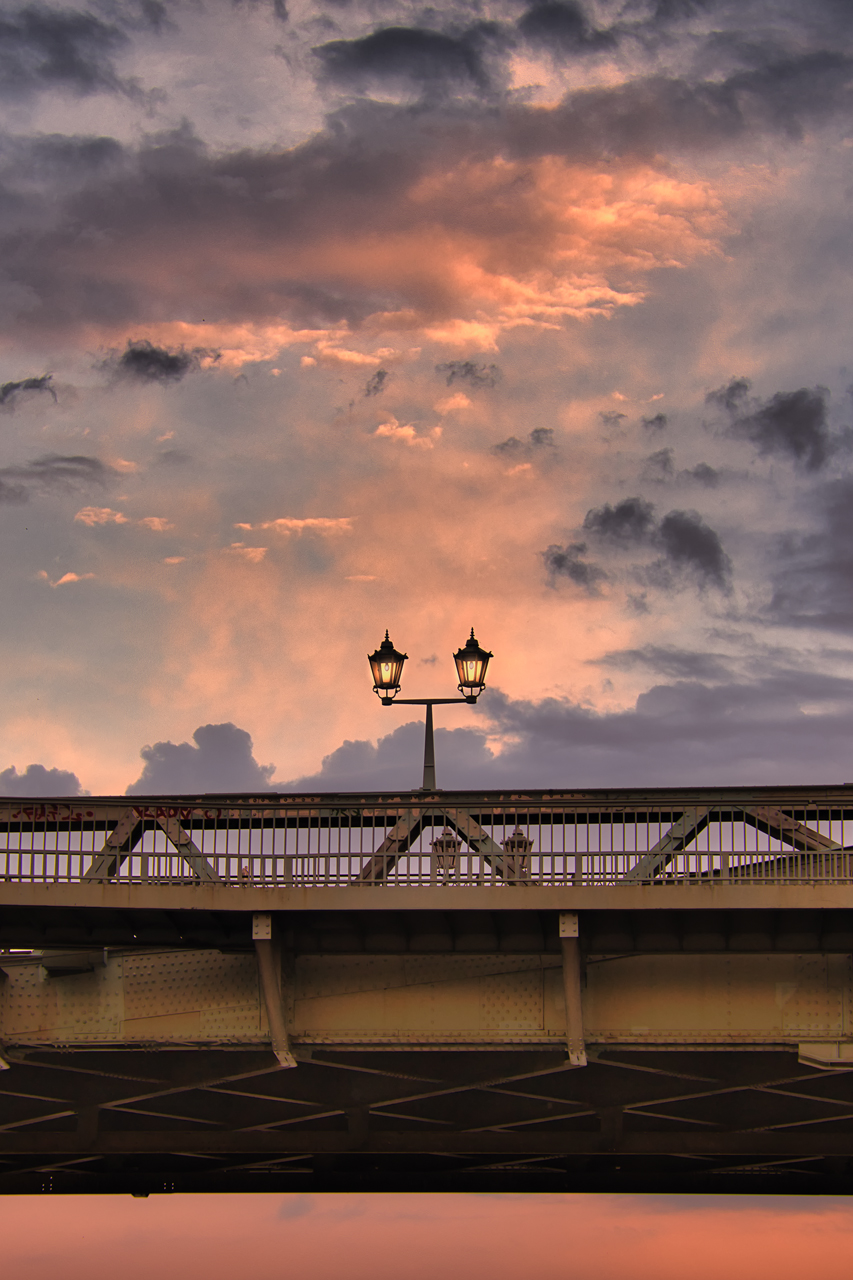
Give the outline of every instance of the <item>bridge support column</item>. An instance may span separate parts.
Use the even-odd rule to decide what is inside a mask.
[[[282,1068],[296,1067],[297,1063],[291,1051],[285,1019],[281,985],[281,971],[280,954],[274,943],[272,933],[272,917],[270,913],[254,913],[253,918],[252,933],[258,964],[262,991],[270,1030],[272,1050]]]
[[[577,912],[560,912],[559,929],[563,962],[563,975],[566,1016],[566,1028],[568,1053],[570,1065],[581,1067],[587,1065],[584,1036],[581,990],[581,963],[578,918]]]

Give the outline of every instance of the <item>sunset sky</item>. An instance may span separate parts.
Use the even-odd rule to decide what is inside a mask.
[[[118,1271],[127,1280],[149,1280],[152,1273],[189,1280],[233,1280],[234,1275],[250,1275],[257,1280],[338,1280],[342,1273],[354,1280],[458,1280],[563,1280],[582,1273],[603,1280],[721,1280],[801,1280],[804,1275],[847,1273],[853,1236],[853,1218],[847,1197],[577,1196],[522,1194],[518,1195],[256,1195],[116,1197],[4,1197],[0,1205],[5,1264],[9,1273],[37,1280],[113,1280]]]
[[[0,523],[3,532],[0,790],[13,794],[415,787],[419,783],[417,709],[383,709],[372,693],[366,658],[385,632],[409,655],[402,696],[450,696],[456,683],[451,656],[473,627],[495,656],[482,703],[439,712],[439,786],[540,786],[840,782],[853,780],[853,459],[851,242],[853,9],[845,0],[466,0],[434,7],[398,0],[81,0],[78,5],[3,3],[0,11],[1,179]]]

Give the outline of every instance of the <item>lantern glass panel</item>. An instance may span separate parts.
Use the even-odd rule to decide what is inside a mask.
[[[376,651],[368,656],[375,689],[385,691],[395,690],[399,688],[404,663],[407,655],[396,650],[386,631],[385,639]]]
[[[485,684],[487,667],[492,654],[480,647],[476,639],[472,628],[471,635],[466,645],[458,650],[454,655],[454,659],[457,669],[460,688],[469,692],[481,691]]]

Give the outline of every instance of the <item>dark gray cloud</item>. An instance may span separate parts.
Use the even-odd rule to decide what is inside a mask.
[[[594,595],[598,593],[599,584],[606,579],[607,574],[597,565],[581,558],[587,553],[587,544],[582,542],[564,545],[551,544],[542,554],[549,576],[553,582],[557,577],[566,577],[577,585],[583,587],[589,594]]]
[[[592,508],[587,512],[583,524],[585,530],[602,538],[622,543],[640,543],[648,540],[655,528],[654,505],[638,497],[631,497],[623,500],[614,507],[607,503],[598,508]]]
[[[421,88],[442,89],[460,85],[482,91],[489,87],[489,78],[483,59],[483,40],[490,32],[487,26],[474,27],[458,36],[424,28],[395,26],[379,29],[360,39],[333,41],[313,49],[321,64],[324,78],[349,88],[362,89],[374,81],[404,81]],[[491,34],[496,35],[498,30],[492,27]]]
[[[672,448],[662,448],[646,458],[643,470],[644,477],[660,482],[672,479],[675,473],[674,462],[674,452]]]
[[[372,397],[377,395],[384,391],[386,387],[390,374],[384,369],[380,368],[372,375],[366,384],[364,392],[365,397]]]
[[[590,660],[596,664],[622,671],[646,669],[671,679],[711,681],[728,680],[732,677],[730,664],[721,654],[690,651],[673,646],[647,645],[641,648],[608,652],[597,660]]]
[[[614,506],[608,503],[588,511],[583,522],[584,530],[604,542],[625,548],[658,547],[664,552],[661,559],[639,571],[641,579],[666,591],[678,585],[678,577],[689,577],[701,588],[712,585],[728,591],[732,565],[716,532],[694,511],[672,510],[657,524],[654,505],[639,497],[629,497]],[[671,460],[665,457],[659,460],[659,472]]]
[[[110,357],[105,363],[105,367],[114,371],[117,376],[135,381],[167,383],[180,381],[187,373],[199,367],[200,357],[211,353],[201,350],[169,349],[155,345],[147,340],[128,340],[125,351],[118,356]]]
[[[690,469],[685,470],[680,473],[681,477],[693,480],[707,488],[714,488],[718,487],[721,481],[721,472],[702,462]]]
[[[14,381],[10,381],[0,385],[0,408],[10,411],[14,408],[22,397],[29,393],[48,393],[56,403],[56,393],[52,385],[52,375],[46,374]]]
[[[421,784],[424,741],[424,723],[412,722],[399,726],[375,744],[365,740],[346,741],[322,761],[321,769],[317,774],[290,782],[279,789],[286,791],[351,791],[385,789],[413,790]],[[492,757],[480,728],[464,728],[450,731],[439,727],[435,731],[438,786],[445,788],[455,788],[459,778],[470,777],[475,770],[480,777],[488,770]]]
[[[44,89],[63,89],[82,95],[100,91],[119,92],[128,88],[115,71],[113,57],[127,42],[128,36],[118,26],[104,22],[93,14],[69,9],[58,9],[36,4],[0,15],[0,92],[6,98],[19,98]]]
[[[483,696],[481,712],[499,732],[517,737],[517,744],[499,756],[501,777],[532,778],[538,769],[543,785],[747,785],[751,782],[849,781],[851,776],[838,757],[853,704],[853,680],[782,668],[755,682],[735,681],[710,685],[694,679],[657,685],[640,695],[633,710],[598,714],[563,699],[546,699],[539,703],[514,702],[493,689]],[[809,703],[811,715],[800,709]]]
[[[722,79],[694,80],[660,76],[633,79],[624,84],[570,94],[545,120],[534,121],[523,108],[511,113],[511,137],[522,154],[541,154],[551,148],[562,154],[602,153],[651,155],[671,149],[704,150],[754,137],[758,133],[800,138],[805,128],[846,111],[852,60],[848,54],[824,48],[779,57],[771,45],[765,48],[769,61],[762,61],[760,42],[757,48],[758,66],[737,70]]]
[[[499,455],[510,456],[530,456],[539,450],[546,450],[554,447],[554,430],[550,428],[533,428],[524,441],[513,435],[493,447],[493,452]]]
[[[16,767],[12,766],[0,772],[0,795],[12,797],[57,797],[89,795],[82,790],[80,781],[74,773],[56,768],[47,768],[40,764],[30,764],[22,773],[18,773]]]
[[[743,377],[735,377],[725,386],[711,391],[705,396],[706,403],[725,410],[732,414],[738,413],[747,400],[751,385],[751,381]]]
[[[723,549],[718,534],[704,522],[698,512],[674,510],[667,514],[662,521],[658,532],[668,563],[676,569],[685,571],[702,585],[713,585],[724,590],[728,588],[731,571],[731,561]]]
[[[558,107],[545,111],[512,97],[461,105],[439,100],[420,107],[361,99],[328,116],[328,127],[293,149],[209,150],[185,127],[103,155],[100,163],[69,182],[68,166],[55,176],[42,159],[36,183],[17,179],[17,170],[33,170],[23,143],[14,152],[15,173],[5,179],[15,194],[6,206],[0,253],[12,284],[42,305],[22,308],[17,321],[19,334],[84,328],[87,323],[128,326],[156,321],[178,309],[189,322],[283,317],[300,327],[356,326],[369,314],[414,308],[434,314],[445,305],[436,289],[415,274],[372,286],[324,270],[300,250],[319,236],[384,235],[418,223],[419,214],[408,195],[420,179],[470,160],[504,156],[513,162],[553,155],[575,161],[625,156],[646,161],[671,151],[692,152],[781,133],[793,136],[847,110],[852,58],[833,50],[804,53],[777,63],[695,83],[676,78],[634,76],[625,84],[571,92]],[[469,386],[491,385],[492,367],[459,360],[457,380]],[[245,252],[275,251],[276,272],[259,277],[244,272]],[[477,203],[453,209],[454,226],[483,235],[482,211]],[[493,205],[491,234],[517,230],[509,201]],[[46,154],[43,141],[28,143],[32,157]],[[210,271],[224,244],[229,250]]]
[[[837,440],[831,437],[827,420],[828,392],[822,388],[802,388],[790,393],[778,393],[753,413],[735,421],[732,427],[733,433],[751,441],[762,455],[774,454],[791,457],[806,470],[815,471],[824,465],[837,449]]]
[[[781,668],[752,683],[732,680],[709,685],[698,679],[679,679],[650,688],[629,710],[599,714],[564,698],[516,702],[497,690],[488,690],[474,711],[475,729],[435,730],[438,784],[447,789],[516,787],[556,788],[654,786],[828,784],[851,782],[847,764],[853,699],[852,680]],[[423,725],[409,723],[377,742],[348,742],[327,757],[319,773],[287,783],[286,791],[408,791],[419,786],[423,743]],[[508,745],[496,756],[489,749],[485,728],[506,737]]]
[[[723,478],[723,473],[702,462],[691,468],[675,471],[675,451],[668,447],[657,451],[645,459],[641,474],[643,480],[661,483],[677,480],[681,482],[695,483],[709,489],[719,487]]]
[[[762,456],[775,455],[789,458],[806,471],[818,471],[840,450],[849,448],[848,433],[832,434],[828,420],[828,391],[823,387],[805,388],[775,394],[763,403],[749,398],[750,382],[744,378],[739,378],[706,396],[706,402],[728,411],[731,419],[729,431],[732,436],[750,441]]]
[[[572,0],[543,0],[527,10],[518,23],[518,31],[528,42],[544,47],[558,56],[596,51],[613,47],[617,42],[615,34],[610,31],[594,29],[583,8]]]
[[[500,381],[502,374],[500,368],[494,364],[480,364],[470,361],[452,361],[435,365],[436,372],[446,377],[446,384],[448,388],[458,382],[474,388],[493,388]]]
[[[820,485],[806,499],[812,520],[818,524],[817,532],[789,531],[780,538],[776,551],[770,617],[784,624],[853,632],[853,478],[847,477]]]
[[[598,416],[603,424],[607,427],[614,427],[627,418],[625,413],[618,411],[612,410],[610,411],[600,411]]]
[[[0,502],[15,503],[25,503],[32,493],[59,489],[69,491],[75,491],[95,485],[102,486],[115,477],[115,471],[96,458],[84,455],[68,455],[48,454],[25,464],[0,468]]]
[[[652,431],[659,431],[665,429],[668,424],[668,419],[666,414],[659,412],[653,416],[647,417],[643,417],[641,420],[643,427]]]
[[[499,455],[506,455],[517,456],[522,454],[529,450],[529,445],[519,438],[515,436],[511,436],[494,446],[493,451]]]
[[[254,759],[252,739],[248,733],[230,723],[202,725],[193,733],[193,743],[160,742],[142,748],[140,754],[145,763],[140,777],[126,789],[128,795],[229,793],[270,791],[275,765],[262,766]]]
[[[535,447],[552,447],[554,444],[554,431],[552,428],[538,427],[531,430],[529,437],[531,444]]]

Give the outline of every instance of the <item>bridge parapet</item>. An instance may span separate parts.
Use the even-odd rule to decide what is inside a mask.
[[[664,886],[853,885],[853,786],[802,788],[445,793],[393,795],[291,795],[7,800],[0,803],[0,883],[7,884],[212,885],[235,888],[460,888]]]

